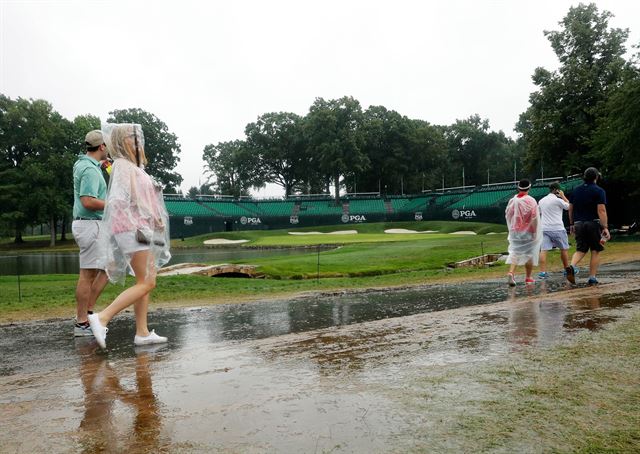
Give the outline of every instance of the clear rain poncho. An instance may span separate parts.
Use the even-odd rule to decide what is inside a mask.
[[[136,124],[118,124],[102,123],[102,132],[108,153],[114,161],[108,187],[106,202],[99,239],[105,245],[104,249],[103,266],[111,282],[123,284],[128,270],[132,271],[131,266],[131,258],[137,251],[149,249],[150,254],[146,269],[145,278],[155,276],[155,272],[170,260],[169,220],[163,197],[161,186],[152,179],[144,170],[146,159],[144,151],[144,138],[141,126]]]
[[[539,212],[537,203],[535,199],[528,195],[521,196],[516,194],[508,203],[505,213],[506,220],[509,232],[509,247],[508,249],[509,255],[506,261],[507,264],[515,263],[517,265],[525,265],[530,259],[535,267],[538,263],[541,243],[542,241],[542,232]]]

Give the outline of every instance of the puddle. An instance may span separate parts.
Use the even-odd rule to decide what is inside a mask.
[[[640,290],[598,297],[583,297],[565,302],[558,293],[566,285],[560,280],[552,280],[528,292],[526,288],[506,289],[502,281],[431,287],[409,290],[154,312],[150,317],[150,326],[171,339],[169,345],[134,349],[132,315],[120,316],[110,327],[107,352],[99,351],[93,339],[72,339],[70,322],[54,321],[0,327],[0,428],[0,445],[7,451],[93,452],[100,451],[125,452],[371,452],[392,451],[398,447],[398,437],[407,432],[407,415],[400,399],[388,390],[399,390],[429,370],[445,371],[454,366],[471,371],[475,365],[522,349],[551,347],[580,332],[598,330],[620,318],[640,301]],[[445,381],[433,384],[441,391],[456,394],[466,392]],[[603,281],[613,281],[629,273],[615,270],[603,274]]]

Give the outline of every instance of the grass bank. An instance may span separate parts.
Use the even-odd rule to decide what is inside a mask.
[[[427,378],[410,389],[428,396],[413,401],[422,403],[413,411],[429,413],[435,399],[448,399],[454,414],[448,414],[439,430],[423,433],[416,424],[414,452],[431,452],[439,450],[449,452],[523,452],[636,453],[640,448],[640,331],[640,314],[636,313],[631,319],[611,324],[603,331],[582,333],[566,344],[546,350],[528,350],[523,353],[510,355],[496,364],[483,366],[463,374],[452,371]],[[467,390],[460,399],[452,398],[452,382],[463,381]],[[442,383],[448,383],[447,396],[440,396],[432,391],[442,387]]]
[[[306,292],[395,287],[467,279],[480,279],[504,274],[504,266],[488,269],[460,269],[453,271],[445,270],[445,263],[479,255],[483,252],[501,252],[507,249],[506,235],[484,235],[464,236],[441,234],[415,234],[399,235],[381,234],[388,224],[364,224],[355,226],[367,234],[345,235],[344,244],[337,249],[320,251],[320,265],[318,274],[318,253],[312,248],[307,255],[281,256],[237,261],[259,265],[268,279],[230,279],[195,276],[181,276],[161,277],[153,296],[154,304],[175,307],[250,301],[278,297],[286,297]],[[20,277],[21,299],[19,298],[17,276],[0,276],[0,321],[67,316],[72,313],[75,305],[74,291],[77,277],[73,275],[33,275]],[[281,231],[254,231],[250,232],[235,232],[225,235],[234,239],[251,234],[255,242],[267,241],[272,245],[286,245],[301,238],[309,241],[318,240],[318,236],[293,236]],[[635,261],[640,255],[640,243],[622,243],[610,242],[603,257],[604,261]],[[504,227],[489,224],[444,222],[440,223],[406,223],[421,230],[460,230],[463,224],[466,230],[495,231]],[[123,288],[119,286],[109,285],[98,302],[99,307],[111,301]],[[560,269],[559,253],[553,252],[550,256],[550,269]],[[186,240],[199,248],[206,236]],[[322,241],[337,240],[331,235],[322,235]],[[369,235],[369,242],[359,242],[365,235]],[[403,223],[395,223],[388,226],[402,228]],[[333,231],[337,228],[329,226],[325,231]]]
[[[474,269],[457,270],[452,272],[439,269],[427,271],[416,271],[375,276],[327,278],[318,281],[311,279],[300,280],[290,279],[238,279],[210,278],[202,276],[169,276],[159,278],[158,285],[154,291],[152,309],[160,307],[173,307],[236,303],[302,295],[309,292],[330,292],[348,290],[401,287],[414,285],[462,280],[476,279],[503,273],[495,269],[478,270]],[[0,276],[0,322],[57,317],[71,317],[75,307],[74,291],[77,279],[76,275],[32,275],[21,277],[22,301],[19,300],[17,280],[15,276]],[[98,307],[104,306],[114,299],[116,295],[122,291],[123,287],[115,285],[108,285],[98,302]],[[127,286],[133,282],[129,278]]]
[[[0,253],[51,252],[62,252],[77,251],[78,249],[71,233],[68,233],[66,238],[63,242],[58,235],[55,247],[50,247],[50,235],[23,236],[24,243],[15,244],[13,238],[0,238]]]
[[[399,238],[395,241],[384,241],[365,243],[352,243],[333,250],[294,256],[271,257],[251,260],[251,264],[257,264],[268,277],[282,279],[301,279],[312,278],[319,274],[321,278],[330,277],[355,277],[419,271],[432,271],[442,269],[447,263],[481,255],[482,252],[504,252],[507,248],[506,237],[497,235],[460,236],[433,234],[425,235],[386,235],[394,238],[409,236],[419,238],[403,239]],[[318,259],[320,263],[318,270]]]
[[[243,240],[249,241],[237,247],[288,247],[311,246],[321,244],[340,244],[386,242],[398,242],[413,241],[423,239],[427,236],[435,236],[435,234],[384,234],[386,229],[403,229],[420,231],[436,231],[440,234],[446,234],[458,231],[470,231],[481,234],[506,232],[506,226],[497,224],[474,222],[430,221],[414,222],[398,222],[376,223],[350,224],[297,228],[278,230],[253,230],[233,232],[220,232],[201,235],[187,238],[183,241],[179,240],[172,241],[172,246],[180,248],[185,247],[202,247],[205,240],[214,239]],[[359,234],[305,235],[291,235],[287,232],[316,232],[327,233],[345,230],[355,230]]]

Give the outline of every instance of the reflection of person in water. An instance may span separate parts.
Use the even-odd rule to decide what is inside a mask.
[[[91,341],[78,345],[81,361],[81,378],[85,393],[85,410],[84,417],[80,424],[80,428],[85,431],[82,442],[84,452],[110,451],[123,452],[153,452],[160,449],[161,420],[158,401],[153,392],[151,376],[149,369],[150,362],[149,351],[137,351],[135,375],[136,390],[128,390],[121,385],[119,376],[108,363],[105,357],[97,356],[93,353],[97,345],[92,338]],[[132,433],[123,437],[115,419],[114,407],[118,400],[130,406],[136,411]],[[127,444],[118,446],[123,441]]]
[[[534,344],[538,336],[539,313],[538,315],[539,305],[537,302],[525,302],[516,303],[510,307],[509,320],[509,342],[517,346]]]
[[[517,346],[528,345],[536,345],[543,346],[550,345],[562,335],[567,314],[566,304],[562,302],[546,301],[520,301],[510,306],[509,323],[509,342]],[[515,301],[515,288],[510,294],[510,300]]]

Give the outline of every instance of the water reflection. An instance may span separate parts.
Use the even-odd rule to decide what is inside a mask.
[[[79,266],[78,254],[74,252],[60,252],[58,253],[27,253],[19,256],[11,254],[0,255],[0,275],[17,275],[19,270],[20,275],[54,274],[77,274]],[[221,249],[202,249],[176,250],[172,251],[172,258],[168,265],[183,263],[222,263],[247,259],[278,256],[286,256],[308,254],[312,253],[308,248],[264,249],[249,249],[233,248]]]
[[[609,302],[610,297],[589,297],[570,302],[550,301],[517,301],[514,294],[509,299],[512,303],[509,312],[509,326],[508,339],[516,351],[521,346],[530,345],[547,346],[555,344],[567,331],[573,331],[583,329],[598,330],[605,324],[617,319],[617,317],[600,313],[599,309],[603,307],[617,307],[629,302],[629,298],[620,298],[620,301]]]
[[[153,388],[150,368],[154,351],[163,346],[149,346],[136,348],[135,357],[135,387],[123,386],[122,382],[129,378],[111,366],[106,357],[95,353],[97,346],[93,339],[78,339],[75,344],[80,360],[80,368],[81,380],[84,391],[84,415],[80,423],[82,451],[87,453],[102,452],[154,452],[160,450],[164,444],[168,444],[168,440],[163,440],[160,405]],[[123,425],[117,411],[119,402],[134,411],[130,429],[122,430]]]

